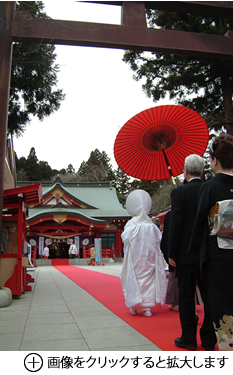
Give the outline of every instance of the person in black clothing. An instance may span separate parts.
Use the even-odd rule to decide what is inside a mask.
[[[210,161],[215,177],[201,186],[198,202],[197,213],[190,244],[189,253],[193,255],[200,254],[201,269],[203,277],[205,277],[208,290],[212,317],[218,342],[219,350],[233,350],[233,293],[232,280],[233,258],[233,136],[226,134],[222,134],[215,138],[210,150]],[[217,218],[220,218],[219,222],[215,223]]]
[[[163,223],[163,227],[162,238],[160,246],[162,252],[167,263],[168,263],[169,269],[168,283],[167,290],[166,301],[164,303],[169,304],[169,308],[174,311],[178,311],[179,310],[178,303],[178,280],[176,275],[176,271],[175,267],[174,267],[169,264],[168,254],[168,250],[169,228],[169,224],[171,211],[169,210],[166,214]]]
[[[188,255],[188,250],[194,223],[197,204],[197,200],[200,189],[203,183],[201,179],[204,167],[204,159],[198,155],[192,154],[185,159],[184,168],[184,177],[188,183],[181,186],[173,190],[171,194],[171,211],[169,241],[169,264],[176,268],[176,272],[178,279],[178,298],[179,312],[182,331],[181,337],[176,338],[174,342],[177,347],[185,348],[189,350],[195,350],[197,347],[196,333],[197,335],[197,325],[195,307],[195,300],[196,282],[198,282],[204,306],[204,310],[205,314],[203,323],[200,329],[200,334],[203,347],[207,350],[214,350],[216,339],[211,317],[207,291],[205,285],[200,277],[199,254],[193,253]]]

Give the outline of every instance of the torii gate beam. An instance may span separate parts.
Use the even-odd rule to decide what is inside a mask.
[[[29,12],[15,12],[12,33],[13,41],[19,41],[31,43],[45,43],[69,45],[124,49],[129,49],[141,51],[149,51],[167,53],[173,53],[215,58],[233,58],[233,32],[229,31],[225,36],[172,30],[168,30],[148,28],[146,23],[145,6],[145,2],[122,2],[122,24],[118,25],[71,21],[35,18],[31,18]],[[233,13],[233,4],[227,12]],[[160,2],[148,2],[155,4]],[[176,2],[171,2],[175,6]]]

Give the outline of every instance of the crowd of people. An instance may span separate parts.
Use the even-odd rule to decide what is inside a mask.
[[[168,303],[177,308],[180,317],[181,327],[181,336],[176,338],[174,342],[177,347],[193,350],[197,349],[197,327],[198,317],[196,313],[197,291],[199,291],[204,307],[204,317],[200,330],[200,336],[203,348],[207,350],[214,350],[217,342],[219,350],[233,350],[233,289],[231,283],[231,272],[233,265],[233,137],[227,134],[222,134],[213,140],[210,150],[210,164],[215,175],[209,182],[203,182],[201,178],[204,170],[204,160],[201,156],[194,154],[188,156],[184,161],[184,185],[174,188],[171,194],[171,210],[167,218],[163,234],[148,216],[152,203],[149,194],[142,190],[136,190],[129,195],[126,201],[126,208],[132,219],[128,221],[122,234],[122,238],[124,246],[124,261],[120,277],[126,305],[133,315],[140,313],[147,317],[152,316],[151,309],[157,303]],[[169,265],[169,277],[167,283],[165,271],[165,260]]]

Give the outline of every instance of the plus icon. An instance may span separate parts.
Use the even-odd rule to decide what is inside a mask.
[[[36,353],[31,353],[27,355],[24,360],[24,365],[27,370],[31,372],[36,372],[40,370],[42,368],[43,364],[43,360],[41,356]]]

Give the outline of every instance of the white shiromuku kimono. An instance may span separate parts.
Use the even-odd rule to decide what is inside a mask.
[[[126,307],[141,310],[153,307],[157,303],[163,304],[166,296],[167,286],[165,268],[166,264],[162,253],[160,249],[161,233],[157,226],[151,220],[148,215],[150,211],[152,203],[150,195],[145,190],[134,190],[128,197],[126,201],[126,209],[132,218],[126,225],[122,234],[122,239],[124,246],[124,262],[120,276],[122,288],[124,293]]]

